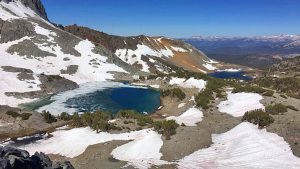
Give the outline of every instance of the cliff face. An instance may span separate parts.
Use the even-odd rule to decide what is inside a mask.
[[[0,0],[0,2],[2,1],[6,3],[14,2],[19,1],[25,5],[25,6],[30,8],[31,9],[37,14],[41,17],[46,20],[48,20],[48,18],[45,8],[42,3],[41,0]]]

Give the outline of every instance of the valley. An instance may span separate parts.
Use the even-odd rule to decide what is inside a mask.
[[[186,42],[191,44],[197,48],[200,49],[211,58],[225,62],[230,63],[248,66],[250,67],[262,69],[273,65],[291,57],[299,56],[300,52],[300,45],[299,47],[300,35],[280,35],[276,36],[269,35],[271,36],[240,37],[213,37],[195,36],[195,37],[180,39]]]

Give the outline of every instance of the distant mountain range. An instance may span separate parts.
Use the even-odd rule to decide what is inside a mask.
[[[220,61],[250,66],[250,67],[265,68],[271,65],[279,62],[284,59],[300,55],[300,35],[281,35],[277,36],[267,36],[245,37],[226,37],[210,36],[206,37],[202,36],[195,36],[190,38],[180,39],[191,44],[200,49],[210,57]]]

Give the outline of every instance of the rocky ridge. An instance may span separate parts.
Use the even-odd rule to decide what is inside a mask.
[[[117,56],[125,62],[145,72],[155,73],[159,72],[164,73],[168,73],[173,70],[163,62],[179,67],[183,68],[187,70],[205,73],[213,71],[223,66],[218,62],[212,60],[199,50],[188,44],[181,41],[164,37],[152,37],[141,35],[137,36],[125,37],[120,36],[112,35],[85,27],[74,25],[63,27],[63,29],[69,32],[84,39],[88,39],[98,45],[103,46],[108,49]]]

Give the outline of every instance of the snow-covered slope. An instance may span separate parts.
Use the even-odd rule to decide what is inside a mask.
[[[21,18],[35,17],[39,17],[40,16],[33,11],[33,10],[26,6],[19,0],[15,1],[11,1],[6,2],[4,1],[0,1],[0,18],[3,20],[7,20]]]
[[[289,145],[285,142],[283,138],[274,133],[270,133],[265,130],[260,130],[254,125],[250,123],[244,122],[227,132],[222,134],[212,135],[213,143],[209,148],[201,149],[182,159],[178,162],[178,169],[197,169],[201,168],[220,169],[268,169],[282,169],[280,168],[297,169],[300,165],[300,159],[294,156]]]
[[[78,84],[97,81],[104,81],[110,79],[114,79],[113,72],[118,72],[127,73],[124,69],[116,64],[126,64],[102,47],[97,47],[91,42],[80,38],[59,29],[55,27],[37,14],[30,8],[24,5],[22,0],[17,0],[12,2],[0,1],[0,28],[1,32],[0,47],[0,80],[0,105],[16,106],[19,104],[34,100],[37,96],[41,96],[50,93],[48,89],[47,84],[43,84],[41,80],[41,76],[57,75],[68,81],[76,82]],[[47,79],[54,82],[57,78]],[[65,86],[62,83],[60,87]]]
[[[141,36],[124,37],[111,35],[84,27],[82,27],[75,25],[64,27],[64,29],[67,31],[83,38],[87,38],[92,41],[96,43],[104,46],[110,50],[114,53],[125,62],[136,67],[145,72],[162,72],[166,73],[171,71],[169,64],[184,68],[185,69],[198,72],[202,72],[204,73],[213,71],[222,65],[217,62],[212,60],[199,50],[188,44],[181,41],[163,37],[150,37],[141,35]]]

